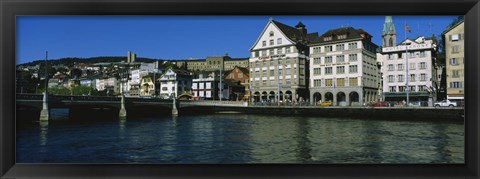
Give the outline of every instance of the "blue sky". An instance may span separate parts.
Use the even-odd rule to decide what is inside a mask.
[[[373,36],[373,43],[381,45],[381,33],[385,16],[18,16],[16,26],[17,34],[16,63],[20,64],[36,60],[43,60],[45,56],[45,51],[49,51],[49,59],[57,59],[67,57],[77,57],[84,58],[100,56],[126,56],[129,50],[141,57],[163,59],[205,58],[209,56],[229,54],[233,58],[249,57],[249,50],[271,17],[275,20],[294,27],[300,20],[305,25],[309,33],[314,32],[322,34],[331,29],[349,26],[356,28],[362,28]],[[440,34],[445,28],[457,16],[392,16],[397,32],[397,43],[404,39],[404,23],[408,24],[412,32],[407,34],[410,39],[422,35],[430,37],[432,33],[436,35]]]

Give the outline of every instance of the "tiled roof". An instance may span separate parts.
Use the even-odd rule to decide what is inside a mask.
[[[313,41],[312,44],[324,43],[328,43],[338,41],[342,41],[354,39],[360,39],[364,38],[363,36],[362,38],[361,34],[365,34],[365,39],[366,38],[371,38],[371,35],[363,30],[364,29],[355,29],[352,27],[341,27],[343,28],[339,28],[330,30],[323,34],[318,38]],[[338,39],[338,35],[342,35],[345,34],[347,35],[345,39]],[[325,41],[324,37],[330,37],[331,35],[332,39],[327,41]]]
[[[288,38],[297,43],[302,42],[302,40],[308,40],[312,39],[314,35],[319,33],[303,34],[302,30],[289,26],[274,20],[270,20],[288,37]],[[306,27],[300,22],[299,22],[298,27]]]
[[[249,74],[249,70],[248,69],[243,67],[238,67],[237,65],[236,69],[237,68],[241,71],[243,72],[241,73],[248,75]]]

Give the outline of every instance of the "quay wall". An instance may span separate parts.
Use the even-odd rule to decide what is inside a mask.
[[[454,120],[463,121],[465,112],[463,108],[438,108],[430,107],[432,108],[424,107],[419,108],[417,107],[380,107],[376,108],[366,107],[243,107],[221,106],[213,106],[207,107],[197,107],[181,108],[179,114],[184,115],[210,113],[237,113],[254,114],[277,115],[313,116],[324,117],[357,118],[386,119],[390,119],[417,120],[421,119],[432,120]]]

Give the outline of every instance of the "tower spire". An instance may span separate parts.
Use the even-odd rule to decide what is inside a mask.
[[[396,46],[396,33],[394,24],[392,18],[392,16],[385,16],[385,21],[383,25],[382,36],[382,47],[389,47]]]

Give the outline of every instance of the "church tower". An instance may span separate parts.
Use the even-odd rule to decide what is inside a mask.
[[[382,47],[391,47],[396,46],[396,36],[395,27],[393,23],[392,16],[386,16],[385,19],[382,32]]]

